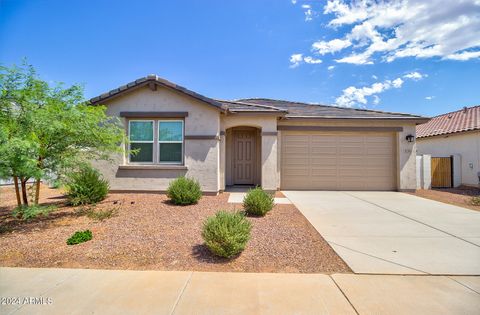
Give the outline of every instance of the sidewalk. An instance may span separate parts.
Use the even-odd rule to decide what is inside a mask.
[[[0,314],[210,314],[464,314],[478,314],[480,310],[480,277],[466,276],[451,277],[437,276],[366,275],[344,274],[327,275],[321,274],[269,274],[149,271],[128,271],[64,269],[0,268],[0,293],[1,299]],[[15,305],[5,305],[5,298],[19,297]],[[26,304],[25,297],[34,298],[27,301],[38,305]]]

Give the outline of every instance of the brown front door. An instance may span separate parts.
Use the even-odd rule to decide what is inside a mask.
[[[233,132],[234,140],[234,157],[233,161],[234,173],[233,180],[234,178],[234,184],[242,184],[253,185],[255,182],[255,151],[256,145],[255,140],[256,140],[255,136],[256,134],[254,130],[237,130]]]

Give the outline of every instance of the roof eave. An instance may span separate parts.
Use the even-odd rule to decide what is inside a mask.
[[[227,114],[236,115],[271,115],[275,116],[284,117],[286,113],[287,112],[281,111],[235,111],[229,110],[228,109]]]
[[[417,139],[433,138],[434,137],[446,136],[463,133],[467,133],[471,132],[480,131],[480,128],[470,128],[472,129],[453,131],[454,132],[449,132],[433,134],[422,136],[416,136]]]
[[[292,120],[297,119],[301,120],[308,119],[327,119],[329,120],[334,119],[357,120],[390,120],[411,121],[415,121],[418,125],[429,121],[431,118],[421,117],[369,117],[347,116],[342,117],[340,116],[302,116],[290,115],[286,115],[284,119]]]
[[[227,108],[221,103],[217,101],[199,94],[193,91],[187,89],[181,86],[175,84],[169,81],[162,79],[155,75],[149,75],[149,76],[142,78],[136,80],[120,87],[112,90],[108,92],[102,94],[89,100],[90,105],[97,105],[101,103],[112,99],[139,88],[146,86],[151,83],[153,83],[159,86],[166,87],[194,98],[207,104],[215,107],[223,112],[227,112]]]

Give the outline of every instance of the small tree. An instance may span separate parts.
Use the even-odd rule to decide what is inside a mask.
[[[7,153],[6,158],[0,159],[0,177],[12,177],[16,183],[20,179],[22,190],[22,197],[26,195],[25,185],[30,178],[34,178],[36,182],[34,203],[38,203],[40,191],[40,180],[45,177],[60,173],[64,170],[93,159],[107,159],[112,152],[122,152],[121,143],[126,140],[123,129],[119,120],[108,117],[104,106],[89,106],[83,95],[83,87],[76,85],[66,88],[60,83],[52,87],[46,82],[39,79],[33,67],[25,64],[21,67],[0,67],[0,122],[2,126],[0,140],[0,153]],[[28,200],[24,197],[23,202],[28,206]],[[21,201],[17,193],[17,202]]]

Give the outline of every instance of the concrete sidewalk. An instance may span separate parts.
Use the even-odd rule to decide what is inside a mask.
[[[275,274],[146,271],[128,271],[65,269],[0,268],[0,295],[2,299],[0,314],[210,314],[464,314],[478,314],[480,307],[480,277],[410,276],[337,274],[333,275],[315,274]],[[14,303],[6,306],[5,302]]]

